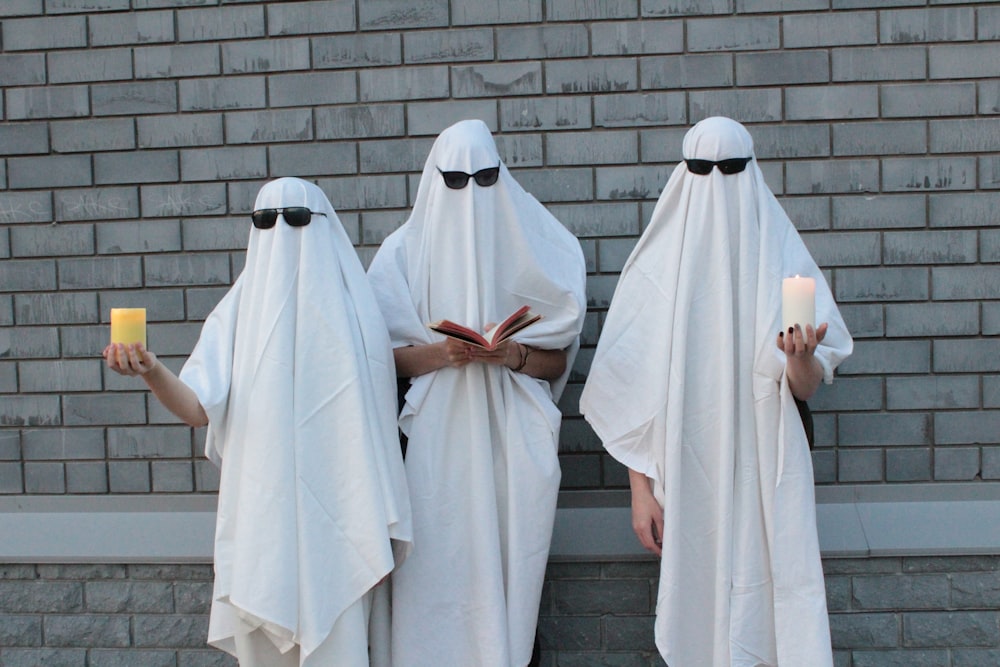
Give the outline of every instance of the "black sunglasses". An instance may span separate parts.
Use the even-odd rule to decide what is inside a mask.
[[[293,227],[303,227],[310,223],[312,215],[320,215],[327,216],[322,212],[315,212],[306,207],[296,207],[261,209],[253,211],[251,215],[253,226],[259,229],[271,229],[276,223],[278,213],[282,214],[287,224]]]
[[[719,161],[715,161],[700,159],[684,159],[688,169],[692,173],[700,175],[707,175],[712,171],[713,167],[717,166],[720,172],[727,175],[743,172],[752,157],[744,158],[732,158]]]
[[[438,170],[442,175],[446,186],[451,189],[461,189],[466,186],[470,178],[474,179],[479,186],[486,187],[494,185],[498,180],[500,168],[499,163],[498,166],[480,170],[473,174],[469,174],[459,171],[443,171],[438,166]]]

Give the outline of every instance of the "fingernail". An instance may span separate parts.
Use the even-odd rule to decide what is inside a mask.
[[[791,335],[792,334],[794,333],[794,327],[789,327],[789,328],[787,333]]]
[[[784,332],[782,331],[780,332],[779,333],[779,337],[782,338],[783,338],[784,334]]]

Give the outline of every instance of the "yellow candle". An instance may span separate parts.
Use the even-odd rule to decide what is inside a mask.
[[[125,344],[140,343],[146,347],[146,308],[111,308],[111,343],[121,343]]]
[[[782,325],[784,332],[798,323],[804,332],[807,324],[815,327],[815,280],[810,277],[801,277],[797,275],[795,277],[785,278],[782,285]]]

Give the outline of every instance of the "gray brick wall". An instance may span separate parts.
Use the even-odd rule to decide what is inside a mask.
[[[1000,480],[1000,159],[1000,11],[995,3],[907,0],[508,0],[483,4],[464,0],[336,0],[284,2],[201,0],[10,0],[0,3],[0,476],[0,494],[213,493],[219,472],[200,456],[204,433],[180,426],[137,382],[106,373],[100,361],[111,306],[147,306],[150,344],[176,370],[195,341],[201,322],[242,269],[251,200],[266,179],[292,174],[317,180],[337,209],[364,262],[406,217],[431,140],[444,126],[467,116],[481,117],[492,129],[514,175],[581,240],[588,266],[588,315],[582,350],[565,396],[561,452],[564,489],[597,491],[623,488],[628,480],[578,415],[577,400],[617,277],[679,155],[685,129],[705,116],[725,113],[749,125],[767,181],[779,196],[830,280],[859,345],[836,382],[814,398],[819,441],[813,457],[819,484]],[[940,619],[859,608],[855,615],[905,643],[855,649],[852,665],[939,663],[940,648],[904,642]],[[584,664],[595,640],[608,649],[647,635],[626,620],[598,624],[575,617],[560,626],[580,647],[560,655],[561,664]],[[29,646],[0,653],[0,664],[31,664],[43,659],[123,664],[115,648]],[[203,658],[149,650],[133,664],[203,664]],[[996,649],[971,648],[950,654],[956,664],[987,664]],[[0,623],[0,632],[43,632],[40,616]],[[96,611],[84,610],[111,639],[119,627]],[[50,620],[52,636],[67,633],[70,621]],[[644,656],[621,655],[620,665],[646,664]],[[164,629],[143,624],[150,638]]]

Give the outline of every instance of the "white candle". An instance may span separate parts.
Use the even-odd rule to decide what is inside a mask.
[[[815,280],[810,277],[801,277],[797,275],[795,277],[785,278],[782,285],[782,330],[786,331],[798,323],[804,332],[807,324],[815,327]]]

